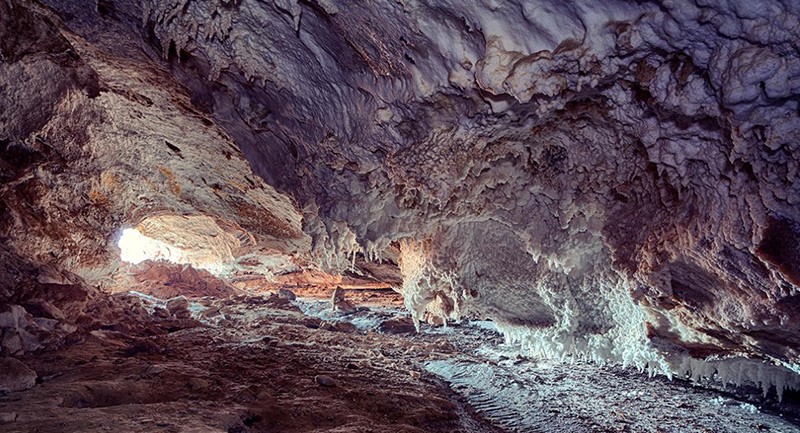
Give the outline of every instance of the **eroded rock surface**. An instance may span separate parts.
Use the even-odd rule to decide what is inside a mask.
[[[4,41],[0,80],[5,84],[0,91],[0,142],[2,146],[2,243],[35,265],[45,263],[72,271],[96,284],[107,283],[120,251],[115,246],[123,226],[134,226],[151,216],[205,215],[244,231],[264,244],[277,240],[288,251],[296,250],[295,242],[303,243],[299,216],[288,198],[279,194],[253,174],[231,137],[194,107],[185,89],[162,66],[148,58],[148,45],[131,39],[124,22],[101,27],[115,35],[104,47],[92,45],[91,36],[79,37],[60,25],[60,17],[44,7],[22,1],[1,5],[4,23],[0,30]],[[67,2],[60,6],[87,10],[90,20],[100,19],[96,5]],[[18,35],[32,33],[31,40],[22,42]],[[147,227],[157,232],[157,222]],[[88,31],[91,23],[85,22],[83,28]]]
[[[356,7],[333,0],[303,2],[199,1],[17,2],[1,4],[4,24],[0,81],[21,83],[0,90],[0,138],[3,144],[2,236],[9,252],[31,266],[50,261],[94,280],[107,273],[114,230],[156,214],[204,214],[223,219],[286,247],[301,242],[300,219],[291,202],[254,175],[295,198],[317,262],[341,272],[357,260],[378,260],[385,256],[402,271],[404,298],[418,320],[428,315],[450,318],[470,314],[494,318],[509,335],[544,356],[575,354],[678,374],[717,375],[730,380],[798,386],[789,370],[769,370],[757,362],[797,369],[800,330],[798,250],[800,209],[798,96],[800,92],[800,4],[791,1],[621,2],[373,2]],[[757,359],[738,364],[725,358],[735,355]]]

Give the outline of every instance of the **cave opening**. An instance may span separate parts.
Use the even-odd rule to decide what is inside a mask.
[[[342,0],[303,1],[31,0],[0,1],[0,432],[124,431],[169,433],[442,432],[800,432],[800,115],[800,3],[787,0],[652,2],[574,0],[368,2],[355,7]]]
[[[182,251],[175,247],[158,240],[145,236],[135,228],[127,228],[122,230],[118,243],[120,251],[120,260],[127,263],[134,264],[138,264],[146,260],[154,261],[163,260],[175,263],[188,263]]]
[[[297,296],[319,300],[331,300],[335,290],[348,291],[351,298],[363,303],[381,305],[400,305],[403,297],[394,288],[396,283],[381,280],[381,268],[379,264],[367,264],[362,256],[352,258],[347,268],[337,272],[328,271],[306,259],[276,248],[270,244],[257,242],[255,236],[233,221],[202,215],[157,214],[145,218],[133,227],[122,228],[116,245],[119,252],[120,267],[110,288],[112,292],[128,292],[158,299],[160,304],[166,304],[172,298],[185,297],[191,300],[206,297],[229,298],[236,296],[270,294],[280,289],[293,299]]]

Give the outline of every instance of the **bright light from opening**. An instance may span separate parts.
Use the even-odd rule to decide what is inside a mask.
[[[136,264],[146,260],[154,260],[152,261],[164,260],[176,263],[189,263],[184,252],[178,248],[174,247],[163,242],[146,236],[142,234],[134,228],[124,229],[118,243],[121,252],[120,256],[121,260],[129,263]]]

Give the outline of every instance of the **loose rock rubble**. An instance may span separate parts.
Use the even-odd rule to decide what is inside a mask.
[[[167,433],[216,432],[263,433],[279,431],[289,433],[391,432],[408,433],[436,432],[487,433],[547,431],[568,433],[622,431],[633,433],[700,431],[751,433],[767,430],[796,433],[800,428],[791,424],[800,418],[795,399],[781,403],[748,389],[722,391],[697,387],[681,381],[652,380],[642,373],[584,363],[537,360],[517,355],[519,349],[505,344],[491,322],[449,324],[447,328],[422,325],[421,332],[397,335],[380,331],[384,323],[410,324],[407,312],[380,304],[362,305],[353,313],[332,312],[327,301],[302,298],[290,303],[276,294],[267,296],[237,296],[229,298],[187,298],[193,319],[147,317],[146,326],[92,331],[81,343],[12,360],[18,373],[14,375],[15,391],[0,397],[0,429],[4,432],[100,432],[106,430]],[[148,311],[170,301],[139,296],[139,305]],[[203,313],[215,308],[219,312],[206,320]],[[322,320],[302,313],[319,314]],[[691,418],[695,411],[703,417]],[[117,305],[136,305],[119,301]]]
[[[15,304],[0,304],[0,356],[9,356],[35,352],[45,347],[62,345],[78,328],[73,321],[76,317],[69,321],[61,310],[43,299],[35,299],[24,306]]]
[[[130,432],[285,432],[289,433],[390,431],[399,433],[444,432],[484,433],[496,430],[470,414],[468,409],[450,398],[450,391],[436,380],[423,379],[422,368],[403,353],[436,353],[434,346],[422,340],[411,343],[405,339],[357,329],[349,322],[349,332],[342,332],[345,323],[328,322],[333,326],[312,325],[298,307],[277,295],[222,298],[188,298],[189,310],[202,320],[149,316],[148,326],[118,332],[112,329],[93,331],[82,343],[40,353],[25,359],[40,377],[41,383],[30,390],[0,397],[0,419],[2,432],[99,432],[108,429]],[[139,298],[145,309],[152,312],[155,306],[183,302],[149,297]],[[215,308],[218,313],[206,319],[204,313]]]

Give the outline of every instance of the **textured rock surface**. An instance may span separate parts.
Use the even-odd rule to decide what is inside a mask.
[[[3,236],[11,251],[25,260],[54,262],[91,278],[93,267],[109,266],[109,237],[122,226],[156,214],[205,214],[229,220],[265,239],[300,240],[299,219],[289,202],[252,174],[244,159],[270,184],[294,197],[304,211],[303,230],[312,237],[312,252],[327,267],[343,271],[358,259],[377,259],[398,246],[406,302],[420,320],[427,313],[452,318],[467,313],[495,318],[507,333],[541,355],[577,354],[669,372],[688,373],[779,385],[794,379],[785,371],[768,371],[754,363],[722,360],[732,355],[752,357],[798,370],[800,324],[800,209],[798,96],[800,92],[800,5],[791,1],[622,2],[372,2],[355,8],[338,1],[131,1],[44,2],[48,7],[5,2],[1,81],[23,83],[0,90],[0,139],[3,143]]]
[[[132,290],[166,299],[181,295],[200,297],[205,296],[217,296],[221,297],[235,293],[237,291],[225,281],[212,275],[205,270],[198,270],[186,265],[178,265],[161,262],[152,263],[148,261],[131,268],[132,278],[118,282],[117,286],[126,290]]]
[[[227,134],[194,108],[187,92],[164,67],[147,59],[146,44],[131,42],[121,23],[103,29],[117,34],[100,47],[59,27],[59,17],[38,6],[6,1],[2,6],[3,62],[0,66],[0,82],[5,84],[0,91],[0,141],[2,145],[2,234],[4,245],[31,262],[52,264],[74,272],[96,284],[108,277],[119,251],[115,245],[122,227],[136,225],[149,216],[202,214],[219,219],[263,240],[301,240],[299,217],[289,200],[256,178]],[[90,4],[85,11],[98,18],[95,6]],[[67,2],[61,6],[84,8],[79,2]],[[32,40],[19,40],[19,35],[30,33]]]
[[[6,393],[26,390],[31,388],[36,385],[37,374],[22,362],[14,358],[2,357],[0,360],[0,392]]]
[[[41,382],[31,390],[0,398],[0,431],[7,433],[41,433],[122,431],[139,433],[158,432],[325,433],[384,431],[399,433],[502,433],[466,410],[444,384],[431,378],[421,381],[421,361],[434,357],[452,356],[452,351],[441,350],[441,336],[417,335],[412,338],[360,332],[340,332],[307,326],[308,317],[280,298],[242,297],[215,300],[213,304],[224,309],[226,318],[199,322],[151,319],[149,329],[124,332],[100,331],[91,334],[84,344],[28,357],[25,361],[40,374]],[[11,414],[6,425],[2,414]],[[394,308],[393,314],[404,313]]]

